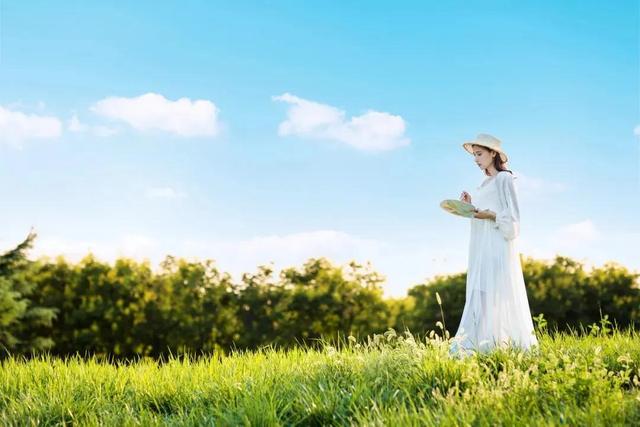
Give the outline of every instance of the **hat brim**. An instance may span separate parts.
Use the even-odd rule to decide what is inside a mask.
[[[508,160],[508,156],[504,152],[477,142],[475,141],[468,141],[462,144],[462,145],[465,150],[471,154],[473,154],[472,144],[473,145],[477,145],[485,147],[490,149],[499,153],[501,159],[505,164]]]

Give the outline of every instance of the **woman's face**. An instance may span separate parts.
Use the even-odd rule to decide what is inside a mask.
[[[479,167],[484,170],[493,164],[495,153],[493,153],[487,148],[482,146],[472,145],[473,151],[474,160]]]

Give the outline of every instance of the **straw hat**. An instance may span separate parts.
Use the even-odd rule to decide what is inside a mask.
[[[491,149],[499,153],[500,157],[503,162],[508,162],[508,157],[501,147],[501,141],[493,136],[488,134],[478,134],[475,140],[465,142],[462,145],[465,150],[473,155],[472,145],[480,145]]]

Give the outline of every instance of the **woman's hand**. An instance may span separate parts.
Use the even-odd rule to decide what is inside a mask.
[[[480,211],[476,209],[475,213],[474,214],[474,218],[481,219],[490,219],[495,220],[496,216],[495,212],[491,211],[492,210],[487,209]]]
[[[471,204],[471,196],[465,191],[464,190],[461,194],[460,200],[467,203]]]

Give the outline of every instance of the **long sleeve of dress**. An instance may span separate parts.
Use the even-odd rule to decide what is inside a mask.
[[[500,211],[496,213],[496,219],[494,225],[495,228],[499,229],[505,240],[512,240],[519,236],[520,232],[520,216],[517,192],[513,176],[510,172],[500,173],[501,177],[495,177],[502,179],[497,179],[498,196],[501,207]]]

